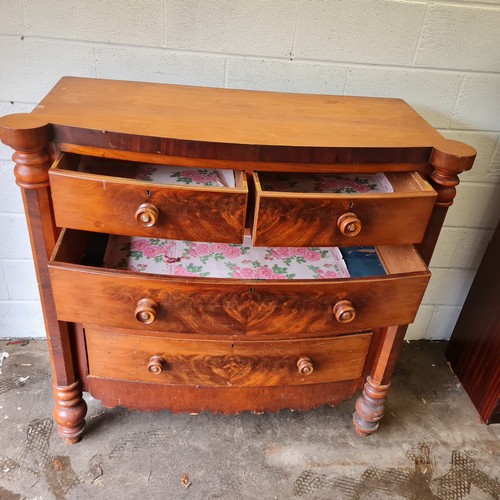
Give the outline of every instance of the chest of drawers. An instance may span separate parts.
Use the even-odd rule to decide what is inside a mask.
[[[476,151],[464,144],[445,139],[401,100],[269,93],[73,78],[63,78],[31,114],[9,115],[0,120],[1,140],[14,149],[15,175],[24,200],[53,367],[55,402],[54,417],[66,442],[75,444],[84,432],[86,407],[81,391],[87,391],[108,406],[122,405],[133,409],[232,413],[246,411],[277,411],[284,408],[306,410],[324,404],[335,404],[361,391],[352,420],[359,435],[369,434],[379,426],[395,362],[408,324],[413,321],[430,276],[427,267],[448,207],[452,204],[459,173],[472,167]],[[334,174],[345,183],[343,192],[304,187],[313,180],[331,179]],[[352,185],[382,174],[390,192],[352,189]],[[181,169],[174,184],[147,177],[153,171],[164,176],[173,165]],[[218,174],[231,182],[219,184],[197,182],[201,170],[204,175]],[[128,265],[112,265],[109,256],[127,247]],[[343,255],[349,274],[334,274]],[[172,272],[154,273],[153,266],[172,266]],[[227,274],[212,274],[204,268],[207,263]],[[376,261],[370,272],[360,254]],[[153,267],[138,261],[145,254]]]

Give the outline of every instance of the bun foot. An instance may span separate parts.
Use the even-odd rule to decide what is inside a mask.
[[[58,386],[54,384],[55,405],[53,414],[54,419],[58,426],[58,433],[64,439],[67,444],[75,444],[79,442],[85,428],[85,417],[87,410],[87,406],[82,397],[81,381],[77,381],[68,386]]]
[[[358,399],[355,406],[355,411],[353,415],[353,421],[357,434],[361,436],[366,436],[374,432],[379,427],[379,422],[382,418],[384,414],[384,408],[386,397],[391,384],[383,385],[376,384],[368,375],[362,393]]]

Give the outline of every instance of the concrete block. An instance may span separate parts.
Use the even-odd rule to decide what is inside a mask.
[[[17,36],[10,36],[6,37],[0,37],[0,52],[1,56],[0,75],[0,100],[9,102],[19,100],[30,101],[19,97],[22,96],[22,90],[25,84],[24,80],[27,72],[25,61],[24,48],[24,42]],[[33,81],[33,74],[31,78]]]
[[[431,267],[436,268],[451,268],[476,269],[479,265],[485,250],[493,234],[493,230],[485,230],[469,228],[460,228],[444,227],[440,234],[438,242],[431,261]]]
[[[19,100],[38,103],[51,89],[60,78],[67,75],[72,76],[95,77],[95,58],[92,46],[73,43],[51,41],[25,40],[26,61],[26,81],[23,85],[28,96]]]
[[[44,40],[32,40],[26,39],[22,41],[10,38],[6,39],[0,38],[0,53],[8,55],[2,60],[2,76],[0,80],[0,100],[5,101],[18,101],[28,103],[39,102],[60,78],[65,75],[95,77],[95,68],[94,51],[92,46],[75,43]]]
[[[426,292],[425,292],[422,303],[426,305],[444,305],[461,307],[466,297],[475,275],[475,270],[457,269],[431,268],[432,276]]]
[[[24,0],[26,20],[26,34],[34,36],[106,42],[123,44],[157,46],[161,45],[163,40],[162,19],[162,0],[150,0],[143,2],[130,0],[122,2],[114,1],[87,0],[83,2],[76,0],[66,0],[55,5],[51,0]]]
[[[402,98],[435,127],[448,127],[458,93],[459,93],[463,77],[454,73],[440,73],[421,70],[403,69],[367,68],[350,68],[345,93],[349,95],[357,95]]]
[[[2,0],[0,6],[0,34],[16,34],[20,35],[23,33],[24,23],[22,2],[18,0]]]
[[[463,230],[460,228],[450,228],[444,227],[441,232],[431,260],[431,267],[441,267],[445,268],[450,267],[455,267],[454,255],[462,235]]]
[[[290,61],[282,61],[247,59],[239,59],[229,58],[228,63],[227,87],[243,89],[325,94],[342,94],[347,73],[347,68],[324,64]]]
[[[467,129],[488,130],[496,131],[500,130],[500,99],[497,98],[500,94],[500,75],[492,75],[473,74],[465,76],[464,85],[457,102],[456,108],[451,121],[451,128]]]
[[[0,213],[0,233],[2,236],[2,241],[0,247],[0,259],[31,259],[32,257],[28,231],[24,215],[20,214],[6,214]]]
[[[477,6],[467,6],[430,3],[417,52],[415,64],[419,66],[482,71],[500,71],[500,59],[499,55],[500,39],[500,10],[496,8]]]
[[[457,194],[453,206],[448,212],[445,222],[445,226],[447,226],[491,229],[495,227],[500,217],[500,204],[498,201],[500,198],[500,184],[471,183],[465,182],[458,185]]]
[[[9,298],[8,290],[7,287],[6,280],[3,273],[2,265],[2,261],[0,259],[0,301],[7,301]]]
[[[39,301],[19,301],[17,302],[0,302],[0,337],[7,338],[27,338],[31,337],[38,338],[45,338],[45,331],[41,305]]]
[[[285,0],[255,0],[250,2],[246,0],[189,0],[166,0],[165,46],[169,48],[197,50],[211,52],[289,57],[291,52],[296,13],[296,3]]]
[[[0,160],[0,213],[16,213],[20,214],[24,213],[24,209],[21,192],[20,188],[15,183],[15,177],[13,172],[14,164],[11,162]]]
[[[493,234],[493,230],[485,230],[463,229],[452,260],[452,266],[456,268],[463,268],[476,270],[478,268],[487,247]]]
[[[491,162],[487,170],[486,175],[486,181],[496,183],[500,182],[500,135],[499,137],[496,148]]]
[[[425,339],[428,327],[434,312],[435,307],[430,305],[422,305],[419,309],[416,316],[415,321],[409,325],[407,332],[405,336],[405,340],[418,340]]]
[[[455,326],[461,311],[461,307],[452,307],[440,306],[435,308],[434,312],[427,331],[426,338],[430,340],[448,340],[453,332]]]
[[[497,143],[499,137],[499,133],[489,132],[477,132],[446,130],[441,130],[442,135],[449,139],[460,141],[470,145],[477,150],[477,156],[472,169],[460,174],[460,181],[475,181],[480,182],[486,180],[487,173],[490,166]]]
[[[334,1],[311,0],[299,3],[298,21],[295,44],[294,57],[299,58],[366,63],[407,65],[411,64],[426,10],[426,4],[400,1],[360,0],[340,0]]]
[[[23,260],[7,259],[2,261],[3,273],[8,291],[9,300],[39,300],[38,286],[35,271],[33,260]]]
[[[128,47],[112,47],[102,46],[95,48],[97,69],[97,76],[101,78],[110,78],[165,83],[223,87],[225,78],[225,59],[221,57],[201,54],[194,54],[171,52],[161,49],[136,48]]]

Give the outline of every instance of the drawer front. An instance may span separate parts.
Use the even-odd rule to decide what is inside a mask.
[[[70,169],[78,159],[78,155],[69,155],[63,154],[49,172],[50,182],[56,222],[57,226],[124,235],[142,236],[199,241],[213,241],[231,243],[241,243],[243,239],[248,191],[245,177],[242,172],[235,172],[238,188],[177,186],[165,185],[86,173]]]
[[[90,375],[121,380],[139,381],[165,384],[210,387],[275,386],[299,385],[357,379],[362,376],[372,334],[366,333],[333,338],[281,341],[254,341],[173,339],[113,333],[98,329],[86,328],[86,337]]]
[[[378,245],[400,245],[417,243],[422,241],[435,201],[436,193],[418,173],[406,172],[398,174],[387,174],[394,179],[395,192],[380,194],[339,194],[297,193],[269,191],[262,190],[257,172],[253,174],[256,188],[256,205],[253,228],[253,241],[256,246],[353,246]]]
[[[395,269],[387,276],[313,281],[271,281],[170,277],[91,267],[71,263],[79,260],[70,258],[71,253],[80,251],[76,243],[81,232],[64,231],[49,267],[58,320],[106,326],[178,333],[237,335],[298,335],[306,333],[344,333],[385,326],[412,323],[430,275],[412,247],[387,247],[380,257],[386,267]]]

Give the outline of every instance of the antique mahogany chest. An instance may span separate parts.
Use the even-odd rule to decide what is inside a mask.
[[[30,114],[9,115],[0,120],[1,141],[13,148],[16,180],[23,194],[53,367],[55,402],[54,417],[66,442],[75,444],[84,432],[86,407],[82,389],[109,406],[121,405],[142,410],[170,409],[175,412],[210,412],[275,411],[285,408],[305,410],[324,404],[335,404],[361,390],[353,420],[358,434],[367,435],[377,428],[407,324],[413,321],[430,276],[427,267],[447,211],[453,201],[459,173],[472,167],[476,151],[467,145],[445,139],[402,100],[272,93],[64,77]]]

